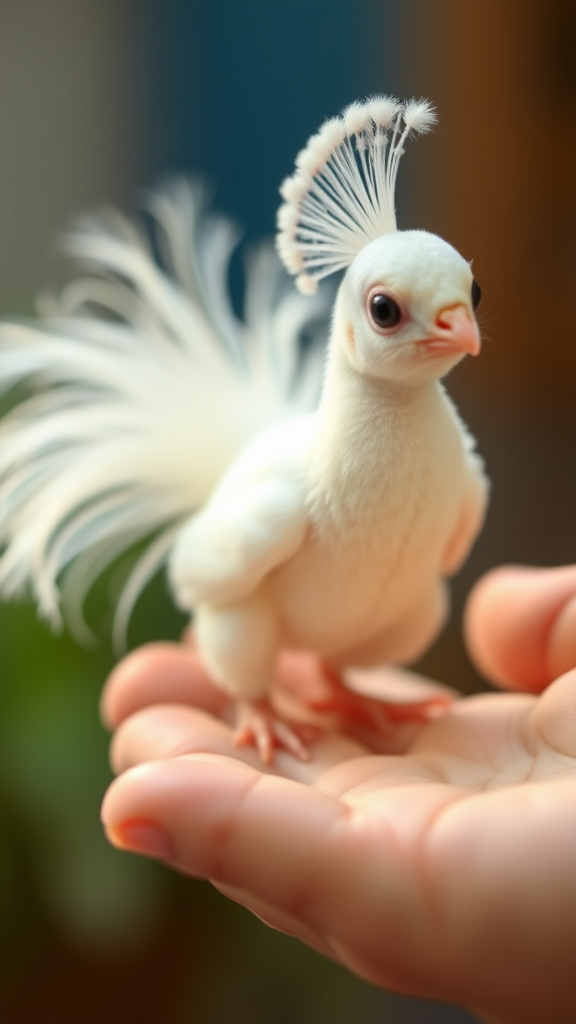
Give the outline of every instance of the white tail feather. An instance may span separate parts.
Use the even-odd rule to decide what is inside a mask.
[[[22,383],[32,391],[0,423],[0,597],[11,597],[31,586],[41,612],[57,626],[60,622],[60,580],[68,619],[86,639],[90,638],[81,613],[86,593],[101,571],[128,547],[150,538],[120,597],[113,634],[119,645],[138,594],[163,562],[180,527],[204,503],[232,461],[254,436],[278,421],[313,408],[320,391],[324,346],[319,343],[318,324],[329,315],[325,296],[312,303],[288,288],[270,245],[257,250],[248,264],[244,322],[235,316],[228,295],[228,263],[237,241],[237,230],[226,219],[205,213],[201,188],[179,180],[145,198],[156,225],[163,266],[156,261],[147,236],[118,214],[83,219],[65,238],[66,250],[89,267],[88,274],[69,283],[57,297],[42,297],[43,320],[36,324],[0,323],[0,392]],[[301,340],[307,330],[315,335],[306,346]]]

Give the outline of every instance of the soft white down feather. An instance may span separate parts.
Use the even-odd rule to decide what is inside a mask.
[[[240,737],[255,739],[268,761],[273,737],[299,754],[302,746],[266,706],[278,651],[285,646],[308,649],[336,668],[413,660],[432,641],[446,618],[446,578],[459,568],[482,524],[488,491],[481,460],[439,380],[466,354],[477,354],[480,344],[474,309],[480,293],[467,262],[446,242],[425,232],[395,230],[394,188],[400,156],[410,132],[428,130],[436,117],[428,103],[376,97],[327,122],[298,157],[296,174],[284,183],[277,250],[306,297],[282,290],[272,254],[262,249],[249,268],[245,325],[234,316],[227,293],[226,266],[235,238],[228,222],[201,214],[198,193],[181,183],[149,198],[168,272],[159,268],[142,235],[124,220],[86,222],[67,238],[68,249],[99,272],[69,285],[42,324],[0,327],[0,380],[33,383],[37,393],[17,406],[0,428],[0,540],[6,547],[0,563],[0,592],[7,597],[31,582],[43,615],[58,618],[58,579],[67,566],[67,584],[76,606],[102,568],[137,539],[154,537],[127,586],[117,615],[117,634],[123,631],[134,600],[151,574],[168,557],[170,582],[177,604],[195,615],[195,635],[206,666],[242,709]],[[326,308],[322,291],[311,297],[322,277],[347,267],[335,304],[321,402],[314,408],[324,355],[316,337],[303,344],[302,335]]]

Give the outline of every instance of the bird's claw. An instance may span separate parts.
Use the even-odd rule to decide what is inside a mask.
[[[322,694],[306,700],[307,705],[315,711],[336,713],[340,718],[374,728],[383,738],[388,738],[398,724],[424,724],[447,708],[452,702],[452,697],[440,695],[421,700],[403,703],[371,697],[351,689],[344,685],[339,673],[330,666],[323,666],[326,689]]]
[[[280,718],[268,700],[264,699],[256,701],[238,701],[236,726],[233,737],[234,746],[239,747],[255,745],[264,764],[269,766],[272,762],[275,746],[285,750],[301,761],[308,761],[310,756],[307,746],[290,726]]]

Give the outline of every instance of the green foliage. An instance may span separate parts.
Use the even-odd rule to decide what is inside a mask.
[[[0,857],[7,866],[14,863],[17,849],[25,848],[27,869],[19,884],[29,886],[58,925],[90,943],[116,943],[129,940],[131,933],[139,934],[145,922],[154,918],[159,897],[153,866],[141,861],[133,865],[115,855],[104,839],[99,822],[99,803],[112,776],[107,763],[107,738],[98,718],[98,701],[101,684],[112,664],[107,652],[83,652],[66,636],[55,638],[35,618],[31,606],[2,606],[0,613],[1,636],[0,657],[0,799],[4,819],[12,824],[1,832]],[[18,886],[2,886],[0,892],[11,905],[6,908],[8,916],[17,912],[15,904],[30,897],[18,891]]]

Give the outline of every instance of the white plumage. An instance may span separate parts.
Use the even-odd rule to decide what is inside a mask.
[[[241,705],[240,739],[256,739],[263,757],[269,760],[272,738],[302,754],[297,738],[271,715],[266,703],[277,653],[284,646],[310,649],[335,667],[411,661],[433,640],[446,615],[445,577],[458,569],[482,523],[487,491],[481,462],[439,380],[465,354],[479,351],[471,270],[459,254],[435,235],[395,230],[394,186],[400,155],[409,132],[428,130],[435,117],[428,103],[377,97],[328,122],[298,158],[296,175],[284,183],[278,249],[304,293],[314,291],[320,278],[348,266],[336,300],[321,403],[314,412],[324,354],[317,335],[301,340],[327,309],[323,292],[308,298],[285,289],[271,250],[261,249],[249,266],[244,324],[235,317],[228,298],[226,269],[236,236],[227,221],[202,213],[199,193],[181,183],[148,198],[166,271],[156,263],[144,237],[124,220],[87,221],[67,238],[67,249],[91,266],[91,275],[68,286],[40,324],[0,326],[0,378],[5,388],[18,381],[32,384],[37,393],[16,406],[0,427],[0,592],[8,598],[31,583],[42,613],[58,620],[60,576],[76,614],[87,589],[105,565],[138,539],[153,538],[124,590],[115,624],[121,634],[140,589],[168,556],[170,581],[179,606],[195,613],[197,643],[210,671]]]
[[[233,314],[228,291],[228,263],[238,235],[227,219],[206,213],[201,187],[178,180],[148,197],[168,273],[155,262],[149,240],[118,214],[83,220],[64,240],[66,252],[86,263],[87,276],[71,282],[57,298],[43,297],[44,318],[40,323],[0,323],[0,390],[25,382],[37,393],[16,406],[0,425],[0,544],[6,548],[0,562],[0,594],[9,599],[31,585],[41,613],[56,625],[60,623],[60,589],[58,582],[64,570],[63,596],[76,633],[86,634],[80,608],[87,590],[107,564],[142,538],[155,537],[134,570],[121,598],[115,621],[116,645],[121,645],[134,600],[163,561],[183,523],[206,501],[221,477],[250,439],[272,424],[314,407],[320,390],[325,344],[319,333],[328,312],[326,295],[311,304],[289,288],[269,244],[254,253],[248,265],[244,323]],[[306,347],[301,340],[312,331]]]
[[[295,174],[283,182],[280,191],[285,201],[278,211],[278,250],[289,272],[297,274],[297,285],[304,294],[312,294],[322,278],[348,266],[368,242],[396,230],[395,203],[395,187],[400,159],[410,132],[424,133],[430,130],[436,121],[436,113],[426,100],[402,103],[392,97],[377,96],[364,103],[355,102],[347,107],[340,116],[327,120],[297,156]]]

